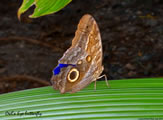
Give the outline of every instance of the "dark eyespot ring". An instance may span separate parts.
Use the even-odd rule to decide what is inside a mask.
[[[67,78],[69,82],[75,82],[79,77],[79,72],[76,68],[72,68],[69,72]]]

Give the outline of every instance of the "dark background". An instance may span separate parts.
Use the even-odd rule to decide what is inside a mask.
[[[70,46],[78,23],[82,16],[87,13],[91,14],[96,20],[99,26],[101,32],[104,56],[103,63],[105,68],[104,72],[108,77],[109,80],[113,79],[135,78],[154,77],[163,77],[163,0],[73,0],[70,4],[60,11],[54,14],[34,19],[28,18],[28,15],[32,13],[33,7],[22,16],[21,23],[17,18],[17,11],[21,4],[22,0],[1,0],[0,5],[0,93],[2,93],[49,85],[49,83],[52,73],[52,69],[57,65],[57,61]]]

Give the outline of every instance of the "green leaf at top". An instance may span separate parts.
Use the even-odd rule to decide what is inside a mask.
[[[21,6],[18,10],[18,11],[17,15],[20,20],[20,18],[21,14],[28,10],[34,3],[36,1],[32,0],[23,0],[23,2]]]
[[[28,17],[35,18],[45,15],[51,14],[56,12],[60,10],[66,6],[66,5],[72,1],[73,0],[23,0],[23,2],[21,6],[18,11],[18,18],[20,19],[21,14],[28,10],[32,5],[34,5],[37,7],[34,9],[34,13]]]

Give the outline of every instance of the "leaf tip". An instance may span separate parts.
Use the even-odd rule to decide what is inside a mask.
[[[18,20],[21,21],[21,14],[20,9],[18,9],[17,16]]]

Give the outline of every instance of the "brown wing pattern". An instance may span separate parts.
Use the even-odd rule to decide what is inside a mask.
[[[79,84],[77,84],[73,87],[72,92],[74,92],[78,91],[84,87],[88,85],[93,81],[97,80],[99,76],[102,72],[103,71],[102,60],[102,46],[100,32],[97,24],[93,17],[87,14],[82,17],[78,25],[78,28],[76,32],[75,37],[72,42],[72,47],[78,46],[79,47],[83,50],[90,56],[92,60],[88,67],[87,71],[86,72],[82,78],[82,80],[77,83]],[[78,85],[81,84],[81,86]]]
[[[87,14],[82,17],[78,25],[77,31],[76,31],[74,39],[72,41],[72,46],[65,52],[63,56],[59,61],[59,63],[70,64],[74,64],[78,65],[75,67],[79,70],[80,74],[78,80],[72,83],[68,82],[67,79],[67,75],[71,69],[71,67],[63,68],[61,72],[58,76],[54,76],[54,74],[51,80],[52,80],[55,85],[53,85],[54,89],[58,89],[63,92],[60,93],[70,92],[73,93],[78,91],[82,89],[88,85],[93,81],[97,80],[99,76],[102,72],[103,71],[102,60],[102,46],[100,32],[98,26],[96,22],[92,16]],[[78,64],[78,60],[79,61],[82,60],[82,64]]]
[[[81,48],[87,52],[88,54],[92,56],[92,58],[96,64],[100,66],[101,64],[102,66],[102,46],[100,32],[98,26],[96,22],[92,16],[88,14],[87,14],[83,16],[80,21],[78,25],[78,28],[75,34],[75,37],[72,42],[72,47],[77,46]]]

